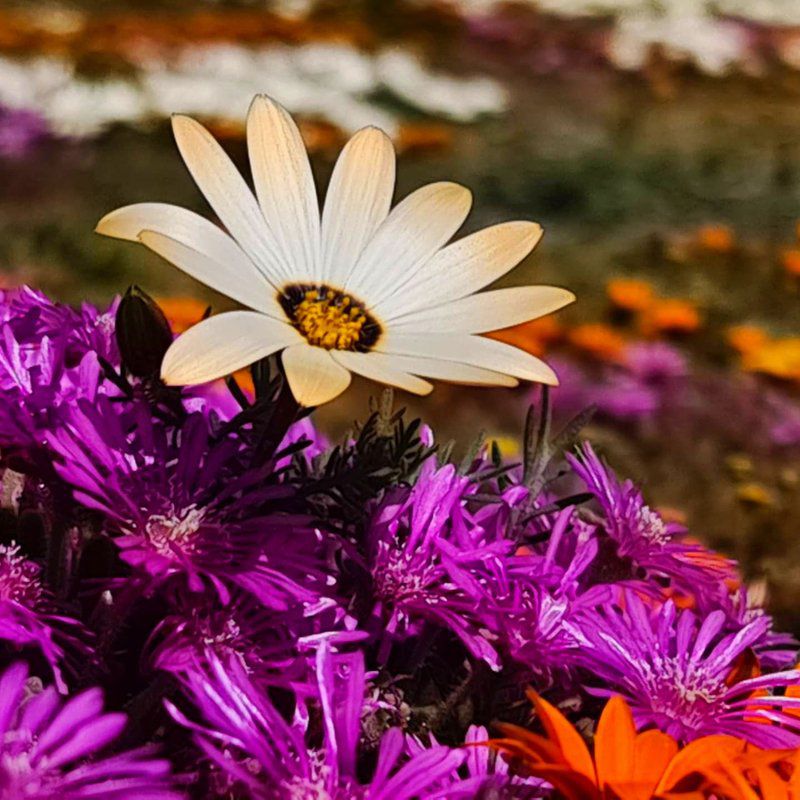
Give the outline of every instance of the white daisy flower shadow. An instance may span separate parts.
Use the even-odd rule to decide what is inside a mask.
[[[142,243],[202,283],[251,309],[223,313],[202,321],[175,340],[163,360],[162,377],[170,385],[198,384],[224,376],[279,351],[292,394],[302,406],[315,406],[331,400],[347,389],[353,373],[421,395],[433,390],[428,378],[467,384],[513,386],[521,379],[556,385],[556,374],[542,361],[522,350],[479,335],[552,313],[576,299],[568,290],[549,286],[525,286],[477,293],[525,259],[542,236],[542,229],[533,222],[504,222],[447,244],[465,220],[471,205],[471,192],[456,183],[440,182],[418,188],[391,210],[395,179],[395,155],[390,139],[377,128],[364,128],[350,139],[336,162],[321,216],[308,157],[297,126],[283,107],[263,95],[252,102],[247,121],[247,140],[256,196],[220,146],[202,125],[187,116],[174,116],[173,131],[181,154],[193,178],[227,231],[189,210],[163,203],[138,203],[109,213],[97,224],[98,233]]]

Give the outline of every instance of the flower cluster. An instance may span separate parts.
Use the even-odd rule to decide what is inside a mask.
[[[157,308],[140,293],[130,293],[106,311],[85,307],[77,312],[21,288],[0,297],[3,539],[0,543],[0,654],[8,663],[0,690],[0,797],[207,797],[332,799],[604,797],[603,780],[627,798],[625,786],[641,776],[620,760],[609,778],[609,738],[614,730],[621,747],[660,747],[645,779],[648,795],[684,785],[692,770],[711,782],[718,797],[762,796],[759,782],[788,780],[800,744],[800,672],[795,669],[796,642],[775,630],[731,562],[689,538],[686,528],[664,519],[632,482],[620,479],[589,443],[549,434],[545,420],[531,419],[520,466],[494,458],[481,446],[454,463],[436,443],[433,432],[381,405],[339,445],[329,446],[306,417],[297,420],[284,385],[267,360],[253,367],[253,395],[231,383],[176,390],[158,378],[158,363],[170,341]],[[521,726],[528,723],[524,693],[532,685],[537,693],[537,718],[560,749]],[[740,772],[725,774],[713,758],[709,742],[723,742]],[[575,729],[595,732],[596,765]],[[498,719],[518,723],[487,748]],[[730,793],[739,779],[756,795]],[[101,689],[111,706],[126,714],[102,712]]]

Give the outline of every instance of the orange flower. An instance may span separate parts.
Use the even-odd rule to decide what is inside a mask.
[[[609,281],[606,287],[606,291],[611,303],[619,309],[630,312],[641,312],[648,308],[654,300],[654,294],[652,286],[647,282],[642,280],[617,278]]]
[[[640,329],[647,335],[655,335],[665,333],[676,333],[682,334],[695,332],[701,326],[701,317],[695,304],[689,300],[677,299],[662,299],[655,302],[640,316]]]
[[[498,725],[505,737],[487,743],[505,755],[516,770],[549,781],[564,800],[665,800],[669,798],[707,798],[712,793],[729,800],[758,800],[770,798],[794,798],[795,769],[791,778],[783,777],[798,760],[798,752],[760,750],[734,737],[719,735],[702,737],[681,749],[673,738],[660,731],[653,730],[637,733],[631,711],[624,699],[617,696],[609,700],[599,720],[594,739],[594,757],[590,752],[583,738],[559,711],[532,691],[528,692],[546,734],[540,735],[514,725]]]
[[[800,337],[789,337],[785,338],[768,340],[759,347],[744,355],[742,361],[742,368],[748,371],[757,372],[786,380],[800,380]]]
[[[696,239],[698,246],[702,249],[711,252],[723,254],[731,252],[735,245],[735,236],[731,228],[725,225],[714,224],[702,226],[697,232]]]
[[[781,257],[781,262],[784,269],[788,274],[795,276],[800,277],[800,249],[794,248],[783,250]]]
[[[320,120],[305,120],[300,122],[299,126],[302,138],[308,150],[315,153],[324,152],[333,152],[341,148],[347,138],[342,129],[331,123]]]
[[[611,327],[603,324],[596,323],[579,325],[571,330],[568,335],[568,340],[574,347],[595,358],[605,361],[620,361],[623,357],[626,344],[625,338]]]
[[[254,396],[255,392],[255,388],[251,371],[248,369],[242,369],[234,373],[233,376],[241,389],[250,397]]]
[[[401,125],[396,138],[397,150],[402,153],[445,150],[451,146],[453,138],[452,129],[444,125],[425,123],[406,123]]]
[[[179,334],[203,319],[209,304],[192,297],[158,297],[157,302],[167,318],[174,333]]]
[[[768,334],[762,329],[756,326],[750,325],[742,325],[729,328],[726,332],[726,340],[729,345],[741,355],[745,355],[754,352],[765,344],[769,339]]]
[[[559,339],[562,334],[562,326],[554,317],[548,316],[486,334],[489,338],[493,338],[520,348],[536,356],[544,355],[549,345]]]

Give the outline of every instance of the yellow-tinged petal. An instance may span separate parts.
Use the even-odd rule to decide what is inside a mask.
[[[287,348],[282,355],[282,361],[288,382],[293,395],[299,404],[306,407],[314,407],[329,402],[346,390],[351,382],[351,373],[335,361],[328,350],[302,343]]]
[[[394,357],[380,353],[365,353],[342,350],[334,351],[330,352],[335,361],[350,371],[377,382],[392,386],[419,395],[427,395],[434,389],[430,383],[404,371],[397,365]]]
[[[532,251],[543,235],[541,227],[534,222],[512,221],[485,228],[451,243],[434,254],[417,275],[403,290],[374,306],[375,314],[386,316],[389,312],[396,315],[440,305],[465,297],[484,288],[510,271]]]
[[[286,263],[290,263],[295,283],[320,279],[319,264],[320,215],[314,182],[305,146],[295,122],[281,105],[265,96],[259,95],[252,101],[247,120],[247,137],[249,158],[258,200],[268,225],[277,242]]]
[[[161,377],[168,385],[193,385],[207,382],[232,373],[287,346],[297,343],[300,338],[299,334],[290,326],[253,311],[234,311],[211,317],[194,326],[175,340],[166,353],[161,368]]]
[[[365,246],[389,213],[395,180],[395,153],[390,139],[382,130],[370,127],[357,132],[345,146],[337,161],[327,190],[321,225],[321,268],[322,280],[340,287],[352,271]]]
[[[471,193],[465,187],[449,182],[440,182],[421,187],[409,195],[394,208],[366,245],[353,270],[344,283],[344,288],[352,292],[370,306],[378,304],[385,298],[398,292],[456,232],[466,219],[471,203]]]
[[[573,293],[559,287],[537,285],[506,288],[472,295],[440,306],[406,314],[395,318],[389,317],[389,322],[394,330],[416,332],[425,331],[447,333],[481,333],[515,325],[550,314],[573,302],[576,298]]]

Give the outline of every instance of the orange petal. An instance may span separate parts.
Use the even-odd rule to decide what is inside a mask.
[[[684,778],[694,773],[699,773],[705,775],[717,769],[720,763],[732,760],[746,750],[746,743],[733,737],[721,735],[714,735],[705,737],[695,740],[678,752],[672,760],[661,779],[657,788],[661,793],[670,790]]]
[[[564,716],[557,709],[542,698],[531,689],[527,694],[532,701],[548,737],[552,743],[556,745],[561,752],[564,760],[574,771],[584,776],[594,784],[596,777],[592,759],[584,740]]]
[[[636,737],[636,730],[632,714],[625,700],[619,696],[614,696],[607,703],[600,717],[595,736],[594,745],[598,784],[602,787],[607,784],[628,782],[633,778],[634,762],[634,741]]]
[[[637,736],[634,746],[634,767],[632,777],[635,782],[648,784],[652,794],[679,749],[677,742],[670,736],[660,731],[651,730]]]

